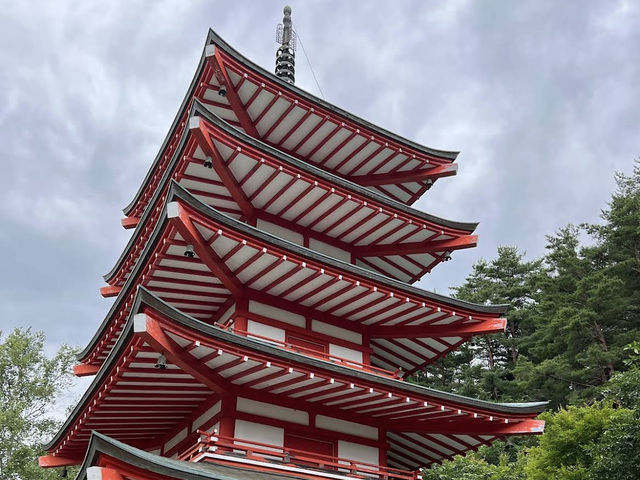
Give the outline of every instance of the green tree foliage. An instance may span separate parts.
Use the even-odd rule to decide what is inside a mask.
[[[68,346],[64,346],[50,359],[44,353],[44,336],[29,329],[17,329],[4,337],[0,331],[0,478],[4,480],[49,479],[58,478],[59,472],[49,469],[40,469],[37,464],[37,457],[43,454],[42,446],[57,430],[59,423],[51,418],[51,411],[59,395],[66,391],[72,381],[71,369],[74,361],[74,353]]]
[[[416,376],[416,381],[442,389],[447,389],[461,394],[499,401],[517,400],[522,394],[515,377],[515,371],[520,355],[520,338],[531,331],[530,310],[534,304],[538,279],[543,273],[541,260],[531,262],[525,261],[522,254],[515,247],[499,247],[497,258],[489,262],[481,261],[475,265],[472,273],[463,285],[454,289],[458,298],[481,304],[507,304],[511,307],[507,315],[507,328],[506,333],[480,337],[430,366]]]
[[[506,334],[480,338],[417,375],[414,381],[461,393],[499,401],[550,400],[552,409],[541,417],[547,421],[545,434],[539,437],[498,442],[465,457],[457,457],[425,472],[425,480],[481,479],[630,480],[640,478],[640,163],[636,165],[631,175],[616,174],[617,187],[599,225],[567,226],[547,238],[547,253],[539,260],[527,261],[515,248],[501,247],[495,260],[478,262],[463,285],[455,289],[457,297],[479,303],[508,303],[512,306],[507,315],[510,327]]]
[[[545,414],[541,416],[546,422],[545,434],[540,438],[539,445],[530,449],[527,453],[525,471],[527,480],[586,480],[593,465],[592,451],[618,411],[610,407],[570,407],[553,414]]]

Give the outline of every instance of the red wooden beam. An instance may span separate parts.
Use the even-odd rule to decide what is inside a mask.
[[[162,354],[173,364],[177,366],[216,393],[221,396],[225,396],[229,393],[225,386],[226,381],[219,375],[210,369],[202,366],[199,360],[187,353],[185,353],[183,348],[163,331],[158,321],[147,314],[140,314],[134,320],[134,332],[142,337],[153,349]]]
[[[122,225],[125,229],[131,229],[135,228],[138,224],[141,218],[137,217],[126,217],[120,220]]]
[[[374,326],[369,329],[369,333],[372,338],[401,338],[424,337],[441,337],[479,335],[503,332],[506,326],[506,319],[502,318],[495,318],[473,323],[456,323],[448,325],[425,325],[405,326],[401,327],[395,326]]]
[[[75,376],[80,377],[94,375],[97,373],[100,367],[98,365],[84,364],[73,365],[73,372]]]
[[[433,253],[433,252],[453,250],[476,247],[478,238],[478,235],[462,235],[452,239],[435,241],[415,242],[400,244],[389,244],[370,246],[357,246],[353,247],[352,253],[358,257],[367,256],[404,255],[410,254]]]
[[[429,421],[427,420],[418,422],[414,420],[392,422],[393,430],[402,432],[448,434],[506,435],[515,435],[538,434],[543,433],[545,423],[543,420],[529,419],[507,423],[503,420],[488,421],[481,419],[470,419],[457,422],[447,421],[443,420],[439,421]]]
[[[244,215],[248,219],[253,217],[254,208],[244,192],[233,175],[227,167],[225,162],[216,148],[206,127],[200,117],[191,117],[189,120],[189,127],[193,135],[197,138],[198,142],[205,153],[214,157],[213,163],[213,167],[229,192],[240,208]]]
[[[215,60],[226,85],[227,92],[226,96],[243,129],[250,135],[255,138],[259,138],[258,133],[241,100],[226,70],[225,63],[223,56],[218,48],[215,48],[214,55]]]
[[[187,212],[176,202],[172,202],[172,208],[168,218],[174,220],[176,228],[184,238],[189,240],[193,246],[194,251],[202,261],[222,282],[227,289],[237,298],[241,297],[243,292],[243,287],[241,283],[230,270],[227,266],[207,244],[202,238],[198,231],[192,223]]]
[[[40,456],[38,459],[38,463],[40,467],[44,468],[59,467],[76,465],[82,463],[82,458],[74,459],[66,457],[55,456],[50,454],[48,455]]]
[[[120,292],[122,288],[121,286],[114,286],[108,285],[110,286],[101,287],[100,290],[100,294],[105,298],[113,297],[117,296]]]

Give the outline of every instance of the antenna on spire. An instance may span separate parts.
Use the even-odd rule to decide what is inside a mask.
[[[292,27],[291,15],[292,11],[290,6],[285,6],[283,10],[284,15],[283,19],[283,23],[278,25],[276,31],[276,40],[280,45],[276,53],[276,60],[275,75],[293,85],[295,81],[295,63],[296,35]]]

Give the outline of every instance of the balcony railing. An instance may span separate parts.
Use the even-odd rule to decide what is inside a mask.
[[[260,470],[287,471],[300,474],[334,479],[339,478],[370,478],[386,480],[421,480],[420,471],[409,471],[337,457],[323,455],[297,449],[258,442],[244,439],[222,436],[215,433],[210,433],[199,430],[200,437],[198,443],[180,455],[179,459],[194,462],[214,460],[218,463],[231,464],[240,464],[245,468],[252,468]]]
[[[264,341],[275,345],[281,348],[298,353],[302,353],[307,356],[313,357],[351,368],[359,369],[374,374],[398,380],[403,380],[402,372],[400,370],[392,371],[331,354],[317,351],[312,349],[296,345],[286,341],[282,341],[229,326],[217,325],[218,327],[240,335]]]

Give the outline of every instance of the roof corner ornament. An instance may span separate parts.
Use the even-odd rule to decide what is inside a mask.
[[[290,84],[294,84],[295,80],[295,62],[296,36],[292,26],[291,14],[292,12],[291,7],[287,5],[283,10],[284,15],[283,19],[283,23],[278,25],[276,31],[276,40],[280,45],[276,53],[276,60],[275,75]]]

